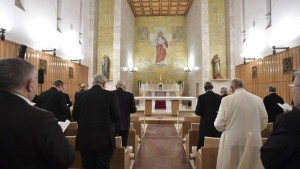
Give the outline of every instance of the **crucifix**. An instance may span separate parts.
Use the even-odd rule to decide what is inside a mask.
[[[161,77],[161,74],[159,80],[160,78],[160,83],[162,78]]]

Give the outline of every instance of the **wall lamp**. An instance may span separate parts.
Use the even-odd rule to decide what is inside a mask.
[[[272,46],[273,50],[273,55],[277,54],[276,53],[276,49],[286,49],[286,50],[290,48],[288,47],[280,47]]]
[[[131,69],[127,67],[122,67],[122,70],[126,72],[127,71],[133,72],[137,72],[138,70],[138,68],[136,67],[131,68]]]
[[[243,60],[244,60],[244,64],[246,64],[246,61],[249,60],[255,60],[255,58],[248,58],[244,57]]]
[[[0,28],[0,33],[1,33],[0,37],[2,41],[5,40],[5,32],[6,30],[2,28]]]
[[[192,70],[196,71],[199,70],[199,67],[196,66],[191,68],[189,67],[185,67],[183,68],[185,72],[191,72]]]
[[[70,61],[78,62],[79,65],[81,65],[81,59],[71,59]]]
[[[53,56],[56,56],[56,49],[51,49],[53,50],[42,50],[42,52],[53,52]]]

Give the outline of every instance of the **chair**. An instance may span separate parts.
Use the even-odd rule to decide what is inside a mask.
[[[77,122],[70,122],[70,123],[65,132],[65,136],[76,136],[77,134],[78,126]]]
[[[187,135],[186,136],[186,152],[189,157],[189,154],[192,153],[192,148],[193,146],[197,146],[198,145],[199,133],[199,127],[200,123],[191,123],[191,129],[189,130]]]
[[[272,132],[273,128],[273,123],[268,123],[266,128],[263,130],[262,130],[261,134],[262,138],[269,138]]]
[[[82,169],[83,167],[82,168],[82,163],[80,153],[79,151],[75,151],[75,159],[73,163],[70,167],[70,168],[75,169],[75,168],[78,169]],[[69,144],[70,144],[75,147],[76,136],[66,136],[66,138]]]
[[[181,138],[184,139],[185,137],[188,133],[188,132],[191,128],[191,123],[199,123],[200,121],[200,116],[190,115],[186,115],[185,114],[184,119],[182,123],[181,134]]]

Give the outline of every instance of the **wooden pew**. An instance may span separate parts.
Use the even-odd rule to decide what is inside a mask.
[[[113,156],[110,162],[110,169],[129,169],[131,161],[130,157],[130,153],[126,148],[122,147],[122,144],[121,137],[116,137],[116,147],[113,153]]]
[[[82,169],[83,167],[82,168],[82,163],[80,153],[79,151],[75,151],[75,159],[73,163],[70,167],[70,169],[72,168],[73,169]],[[76,136],[66,136],[66,138],[69,144],[70,144],[75,147]]]
[[[268,123],[266,128],[261,132],[261,137],[264,138],[269,138],[272,132],[273,128],[273,123]]]
[[[204,147],[203,147],[200,149],[198,151],[195,156],[195,163],[196,169],[215,169],[216,167],[218,153],[218,149],[220,140],[220,138],[212,137],[205,137],[204,142]]]
[[[139,138],[137,134],[136,135],[136,130],[134,130],[133,126],[133,122],[132,124],[131,122],[128,136],[128,146],[132,146],[134,155],[136,156],[138,152],[139,145],[138,138]]]
[[[181,132],[181,138],[184,139],[185,137],[188,133],[188,132],[191,128],[191,123],[199,123],[200,121],[200,116],[192,115],[186,115],[185,114],[184,119],[182,123]]]
[[[193,146],[197,146],[198,142],[199,134],[199,127],[200,123],[192,123],[191,125],[191,129],[189,130],[187,135],[186,136],[186,152],[189,157],[190,155],[191,152],[192,154],[192,148]]]
[[[68,136],[76,136],[77,134],[78,126],[77,122],[70,122],[70,123],[65,132],[65,135]]]
[[[131,115],[130,117],[132,124],[133,122],[133,127],[136,132],[136,134],[140,137],[138,138],[142,138],[142,135],[141,122],[139,119],[139,116],[135,115]]]

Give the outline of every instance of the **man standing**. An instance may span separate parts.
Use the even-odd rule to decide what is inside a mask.
[[[135,103],[134,96],[132,93],[125,91],[125,82],[123,81],[118,81],[116,85],[116,90],[113,92],[117,95],[119,106],[120,116],[120,120],[116,123],[115,124],[115,132],[116,136],[121,136],[122,138],[122,145],[125,147],[127,147],[128,135],[130,123],[130,114],[132,114],[136,112],[136,108]]]
[[[41,93],[39,97],[38,98],[36,106],[44,109],[50,111],[55,114],[58,121],[65,121],[67,118],[67,105],[65,95],[63,92],[64,87],[64,83],[60,80],[56,80],[51,88]]]
[[[299,70],[294,73],[295,80],[294,78],[293,84],[290,85],[291,89],[291,93],[294,103],[294,107],[293,111],[285,113],[278,115],[278,116],[274,125],[273,131],[266,143],[262,146],[261,151],[261,159],[265,169],[290,169],[299,168],[300,164],[300,159],[299,161],[300,153],[300,122],[299,124],[300,118],[300,72]]]
[[[217,111],[219,108],[221,101],[222,97],[218,94],[217,94],[212,91],[213,87],[212,83],[210,82],[205,82],[204,87],[206,93],[199,96],[198,95],[198,99],[195,114],[202,117],[200,119],[199,134],[199,138],[198,142],[197,149],[201,149],[201,148],[204,144],[204,138],[205,136],[216,137],[220,137],[221,133],[217,131],[215,127],[214,126],[214,121],[217,115]]]
[[[269,86],[268,89],[269,95],[265,96],[263,100],[264,102],[265,107],[268,114],[268,122],[270,122],[274,123],[277,116],[278,115],[282,113],[283,113],[283,109],[276,103],[284,104],[284,100],[280,96],[276,94],[276,87],[274,86]]]
[[[74,150],[67,142],[61,128],[58,124],[58,122],[53,113],[38,108],[33,106],[34,103],[29,101],[34,98],[37,86],[37,74],[33,65],[23,59],[15,58],[7,58],[5,59],[0,59],[0,105],[1,109],[0,114],[1,118],[0,129],[0,163],[1,169],[23,169],[27,168],[34,169],[66,169],[71,165],[74,160]]]
[[[82,162],[83,168],[88,169],[109,169],[109,163],[112,157],[115,146],[115,137],[114,133],[113,124],[119,120],[118,104],[117,100],[116,95],[112,92],[105,90],[106,77],[99,74],[95,75],[92,88],[82,93],[79,100],[78,104],[75,104],[74,107],[73,112],[77,118],[78,126],[78,132],[76,138],[76,150],[80,151],[81,155]]]
[[[75,93],[74,106],[74,108],[76,104],[78,104],[80,96],[82,95],[82,93],[88,89],[87,85],[84,83],[83,82],[80,86],[80,90],[79,91]],[[76,117],[77,114],[72,113],[73,120],[76,121],[77,121],[77,115]]]
[[[234,93],[231,95],[227,96],[222,99],[218,114],[214,124],[218,131],[223,132],[220,140],[217,163],[217,169],[231,169],[235,168],[244,169],[255,169],[263,166],[262,165],[260,159],[260,154],[259,150],[262,144],[261,131],[266,127],[268,119],[267,113],[264,106],[262,99],[248,92],[243,88],[243,84],[242,80],[238,79],[234,79],[231,83],[231,88]]]

